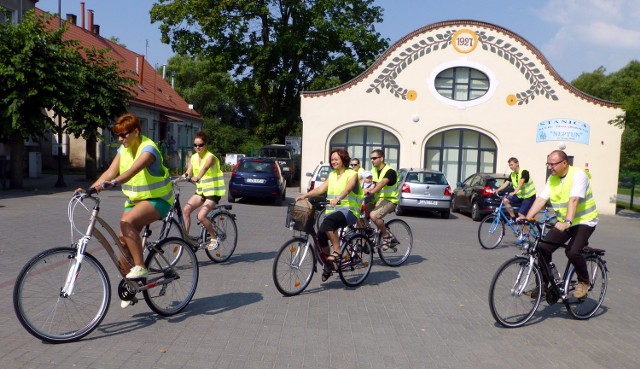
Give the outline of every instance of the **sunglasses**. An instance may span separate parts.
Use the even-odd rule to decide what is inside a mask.
[[[381,157],[370,157],[370,160],[373,160],[371,161],[379,159]]]
[[[359,165],[360,164],[352,164],[354,163],[350,164],[350,167],[355,167]]]
[[[133,131],[131,130],[126,132],[121,133],[117,133],[117,135],[118,137],[123,139],[127,138],[127,136]]]
[[[194,147],[199,148],[203,147],[206,145],[204,144],[205,143],[199,144],[194,143]]]

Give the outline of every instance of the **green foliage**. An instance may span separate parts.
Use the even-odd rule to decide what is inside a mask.
[[[160,0],[151,9],[151,21],[161,23],[162,41],[170,44],[178,54],[197,56],[196,66],[206,60],[209,75],[198,74],[182,87],[193,89],[194,95],[191,99],[206,118],[211,110],[221,122],[235,128],[250,128],[260,141],[281,143],[285,136],[300,131],[299,100],[301,90],[330,88],[350,80],[365,70],[389,44],[375,29],[373,25],[382,21],[382,8],[373,5],[374,0],[332,0],[298,1],[265,0],[259,1],[218,1],[198,0],[182,1]],[[222,100],[216,101],[220,91],[224,91]]]
[[[591,95],[602,99],[621,103],[624,113],[609,123],[625,129],[622,136],[621,152],[626,153],[621,156],[621,169],[631,169],[640,170],[640,62],[634,60],[617,72],[607,75],[603,66],[591,73],[584,73],[572,82],[575,87]]]

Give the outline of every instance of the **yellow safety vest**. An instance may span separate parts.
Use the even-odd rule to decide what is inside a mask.
[[[549,176],[550,200],[552,205],[558,217],[559,221],[564,221],[566,217],[568,204],[570,197],[571,184],[575,175],[580,169],[571,166],[563,180],[557,176]],[[580,199],[572,223],[577,224],[587,222],[596,218],[598,214],[596,207],[595,201],[593,197],[590,182],[585,197]],[[585,172],[589,179],[591,179],[590,173]]]
[[[520,199],[524,199],[532,197],[536,194],[536,190],[532,178],[529,178],[529,181],[524,183],[520,190],[516,194]],[[511,172],[511,182],[515,190],[522,176],[524,169],[520,168],[520,172],[516,174],[516,172]]]
[[[160,161],[160,167],[162,168],[163,174],[159,176],[152,176],[147,167],[141,170],[128,181],[122,184],[122,191],[128,199],[125,203],[125,207],[130,206],[139,201],[154,198],[159,198],[164,200],[171,204],[173,203],[173,192],[168,170],[163,164],[162,157],[155,143],[150,139],[141,135],[141,142],[134,157],[131,151],[131,147],[127,148],[121,146],[120,150],[119,173],[122,173],[129,169],[138,158],[145,147],[152,146],[159,155],[156,159]]]
[[[396,184],[389,186],[390,185],[385,186],[378,192],[375,195],[376,200],[379,199],[385,199],[397,205],[399,201],[398,180],[396,176]],[[371,170],[372,176],[372,180],[377,183],[382,179],[383,179],[388,170],[393,170],[387,163],[385,165],[380,173],[378,173],[378,169],[375,167]]]
[[[199,175],[202,165],[207,162],[209,157],[213,157],[214,163],[204,174],[196,185],[196,194],[206,196],[204,197],[217,196],[222,196],[226,194],[225,186],[223,178],[223,172],[221,171],[219,159],[209,151],[207,151],[202,159],[203,160],[198,160],[200,155],[196,154],[192,155],[191,162],[194,177],[200,176]]]
[[[357,176],[357,172],[351,169],[346,169],[342,176],[338,179],[338,174],[336,170],[334,170],[329,174],[328,183],[327,200],[331,200],[338,197],[343,192],[351,178],[355,175]],[[359,217],[361,208],[362,198],[362,190],[358,180],[356,184],[346,197],[341,200],[339,204],[334,208],[327,207],[326,213],[330,213],[336,209],[346,208],[354,214],[354,216]]]

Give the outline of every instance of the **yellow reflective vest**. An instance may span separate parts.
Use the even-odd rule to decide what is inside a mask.
[[[529,181],[524,183],[520,190],[516,194],[520,199],[524,199],[532,197],[536,194],[536,190],[532,178],[529,178]],[[519,182],[519,179],[522,179],[522,174],[524,170],[521,167],[519,173],[513,172],[511,174],[511,182],[515,190]]]
[[[202,166],[208,161],[208,158],[213,157],[214,163],[204,174],[196,185],[196,194],[206,196],[204,197],[217,196],[222,196],[226,194],[225,186],[223,178],[223,173],[221,170],[219,159],[209,151],[207,151],[202,159],[200,159],[198,154],[191,155],[191,163],[194,177],[198,177],[201,171]]]
[[[399,204],[398,179],[396,176],[396,183],[390,186],[388,185],[383,187],[379,192],[375,193],[376,200],[381,199],[385,199],[395,204]],[[380,173],[378,173],[378,169],[374,167],[371,172],[372,174],[372,180],[377,183],[382,179],[383,179],[388,170],[393,170],[387,163],[385,165]]]
[[[146,167],[140,171],[127,182],[122,184],[122,191],[128,199],[125,203],[125,206],[131,206],[139,201],[154,198],[159,198],[166,201],[171,205],[173,202],[173,192],[168,170],[164,165],[158,148],[154,142],[145,136],[141,136],[141,142],[134,157],[130,147],[126,148],[122,145],[120,149],[119,173],[122,173],[129,169],[142,153],[144,148],[148,146],[152,146],[158,154],[157,159],[160,163],[163,173],[159,176],[152,175]]]
[[[550,199],[549,199],[554,209],[558,216],[558,221],[563,221],[566,219],[568,204],[570,197],[570,193],[574,177],[577,172],[582,170],[571,166],[563,180],[557,176],[549,176]],[[590,183],[584,198],[580,198],[575,215],[572,221],[573,225],[587,222],[596,218],[598,214],[596,207],[595,201],[592,194]],[[585,172],[589,179],[591,179],[590,173]]]
[[[338,174],[336,170],[334,170],[329,174],[328,183],[327,200],[331,200],[338,197],[345,189],[350,180],[353,176],[357,176],[357,172],[351,169],[346,169],[342,176],[338,179]],[[342,199],[338,205],[334,208],[326,207],[326,213],[329,213],[337,209],[346,208],[353,213],[355,217],[360,217],[360,213],[362,201],[362,190],[358,180],[356,184],[346,197]]]

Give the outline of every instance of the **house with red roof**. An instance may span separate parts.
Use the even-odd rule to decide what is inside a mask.
[[[136,94],[130,101],[129,112],[135,114],[141,121],[144,135],[159,143],[161,148],[166,148],[171,160],[166,164],[172,168],[181,168],[185,164],[182,158],[189,158],[192,139],[196,132],[203,129],[203,120],[200,114],[172,88],[172,84],[165,80],[164,76],[153,68],[143,55],[130,50],[115,42],[101,36],[99,25],[94,22],[96,15],[93,10],[86,10],[81,2],[80,17],[74,14],[68,14],[62,22],[68,28],[64,35],[65,39],[79,41],[83,47],[109,50],[108,56],[118,62],[121,69],[131,71],[137,80],[135,88]],[[85,161],[85,140],[63,135],[62,140],[62,152],[70,167],[83,168]],[[50,139],[39,142],[28,142],[29,152],[37,151],[41,153],[41,162],[44,167],[55,168],[57,164],[58,146],[58,136],[53,134]],[[105,139],[98,143],[98,161],[100,168],[108,166],[120,145],[117,136],[111,134],[110,129],[103,132]],[[0,6],[15,11],[17,21],[27,9],[32,9],[37,1],[14,1],[0,0]],[[46,25],[53,30],[58,28],[58,17],[54,14],[54,19]],[[37,7],[36,12],[43,12]]]

